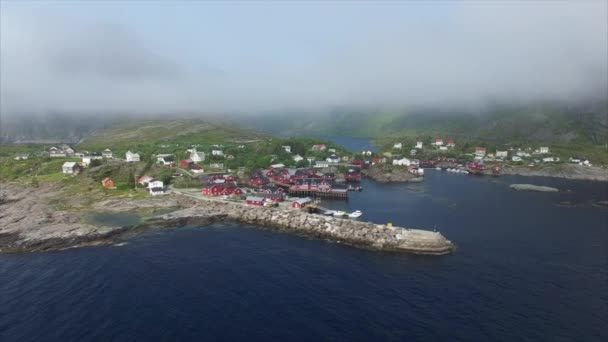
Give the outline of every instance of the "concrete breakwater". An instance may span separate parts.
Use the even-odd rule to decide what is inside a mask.
[[[406,229],[312,214],[297,210],[256,207],[237,202],[217,201],[177,193],[156,198],[137,199],[123,198],[113,198],[94,205],[86,210],[74,211],[55,210],[48,202],[49,198],[60,194],[61,190],[50,187],[39,193],[34,187],[6,186],[7,200],[0,204],[0,253],[24,252],[58,250],[72,247],[118,243],[150,230],[177,228],[186,225],[203,225],[224,221],[229,221],[253,225],[347,244],[377,250],[390,250],[423,254],[444,254],[452,252],[455,246],[439,233],[414,229]],[[163,215],[149,218],[142,223],[130,226],[107,226],[90,222],[84,218],[94,213],[101,212],[110,214],[117,213],[146,211],[177,207],[183,209]]]
[[[210,221],[225,220],[260,226],[311,237],[330,240],[360,247],[378,250],[397,251],[421,254],[438,255],[450,253],[456,247],[440,233],[416,229],[409,229],[356,221],[306,213],[301,211],[264,208],[250,206],[238,203],[220,203],[206,200],[204,204],[165,215],[150,223],[157,225],[182,225]]]

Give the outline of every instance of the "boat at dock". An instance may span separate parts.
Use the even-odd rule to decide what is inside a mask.
[[[466,171],[471,174],[480,175],[492,175],[497,176],[502,172],[501,168],[497,166],[489,167],[485,164],[483,162],[475,161],[466,164]]]
[[[333,214],[333,216],[340,217],[347,215],[348,214],[344,211],[335,211]]]
[[[361,211],[357,210],[349,214],[348,215],[349,218],[357,218],[361,216],[362,216],[363,213]]]

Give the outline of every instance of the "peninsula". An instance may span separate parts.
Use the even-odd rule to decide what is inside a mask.
[[[5,183],[5,196],[0,206],[2,213],[0,217],[0,252],[21,252],[54,250],[74,247],[116,243],[150,230],[173,228],[194,224],[203,225],[225,221],[249,224],[262,228],[268,228],[314,238],[319,238],[368,249],[434,255],[448,254],[454,250],[455,246],[440,233],[422,230],[402,228],[311,214],[298,210],[279,209],[253,206],[235,202],[201,198],[178,192],[159,197],[139,199],[131,198],[112,198],[95,204],[90,209],[78,211],[55,210],[48,202],[61,191],[56,187],[46,184],[42,186],[42,195],[36,195],[40,188]],[[168,214],[150,217],[139,224],[128,226],[102,226],[86,221],[86,217],[95,212],[105,212],[112,213],[137,210],[151,212],[163,208],[178,209]]]

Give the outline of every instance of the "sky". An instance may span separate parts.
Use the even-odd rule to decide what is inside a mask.
[[[21,1],[1,0],[0,5],[0,114],[4,116],[52,112],[105,114],[110,113],[144,114],[199,113],[252,113],[286,111],[327,111],[337,107],[382,106],[398,108],[480,106],[492,101],[573,101],[608,98],[608,0],[558,1],[399,1],[377,2],[355,1],[223,2],[201,1]]]

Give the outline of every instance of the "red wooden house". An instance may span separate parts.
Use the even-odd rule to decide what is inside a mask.
[[[312,201],[311,199],[307,197],[308,198],[300,198],[292,202],[292,207],[295,208],[302,208],[306,206],[308,204],[312,203]]]
[[[353,181],[357,181],[361,180],[361,174],[360,172],[356,170],[351,169],[346,173],[345,178],[346,180]]]
[[[262,178],[252,178],[249,183],[254,186],[261,186],[265,185],[269,183],[269,181]]]
[[[243,194],[243,190],[238,187],[234,185],[230,185],[232,186],[225,186],[222,192],[222,195],[241,195]]]
[[[224,185],[220,184],[211,184],[204,187],[203,187],[202,191],[202,195],[207,196],[222,196],[225,188]]]
[[[251,196],[246,198],[246,203],[249,205],[259,206],[263,206],[264,204],[264,198],[262,197]]]

